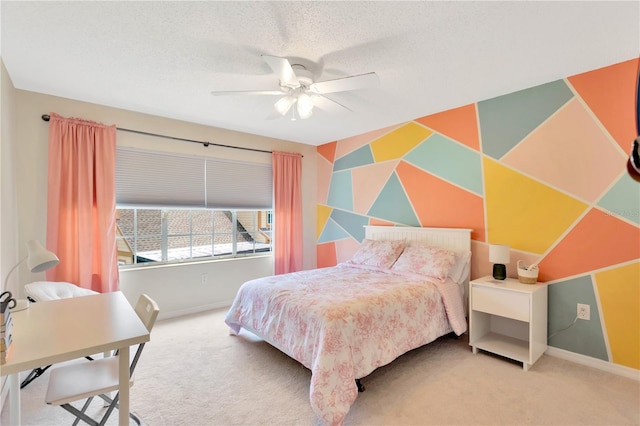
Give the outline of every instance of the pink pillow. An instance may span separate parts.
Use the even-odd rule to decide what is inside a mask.
[[[355,265],[366,266],[375,268],[388,269],[394,263],[405,247],[405,241],[401,240],[388,241],[384,240],[378,240],[364,239],[355,254],[346,263]]]
[[[456,260],[455,253],[446,249],[418,244],[415,244],[405,248],[403,252],[392,267],[391,271],[408,274],[414,274],[432,277],[441,280],[445,280]]]

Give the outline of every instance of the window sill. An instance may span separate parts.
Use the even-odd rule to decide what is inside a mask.
[[[152,269],[165,268],[182,267],[222,262],[240,262],[247,261],[251,259],[269,258],[273,258],[273,253],[268,253],[270,254],[247,256],[230,257],[224,258],[201,260],[189,260],[181,262],[163,263],[155,263],[131,265],[119,265],[119,273],[125,273],[131,271],[136,271]]]

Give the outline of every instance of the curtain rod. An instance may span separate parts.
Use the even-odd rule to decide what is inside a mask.
[[[208,147],[210,145],[221,147],[244,150],[267,153],[272,153],[272,151],[243,147],[240,147],[222,144],[215,143],[206,141],[201,141],[183,138],[176,137],[153,133],[136,130],[129,129],[116,127],[116,130],[145,135],[187,142],[196,143],[202,144],[204,147]],[[41,117],[43,121],[50,121],[50,114],[43,114]]]

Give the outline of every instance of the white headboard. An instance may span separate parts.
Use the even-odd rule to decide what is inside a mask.
[[[457,253],[466,253],[471,251],[471,233],[472,229],[460,228],[432,228],[410,227],[384,226],[365,226],[365,238],[375,240],[404,240],[409,243],[414,241],[448,249]],[[469,276],[467,276],[463,283],[463,295],[465,307],[465,311],[468,312],[468,296]]]
[[[472,229],[454,228],[432,228],[410,227],[386,226],[365,226],[365,238],[375,240],[405,240],[408,242],[414,241],[445,248],[458,253],[463,252],[467,252],[471,250],[471,233]]]

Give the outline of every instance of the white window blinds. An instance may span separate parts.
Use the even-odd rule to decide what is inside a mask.
[[[272,169],[270,164],[250,163],[138,150],[118,147],[116,158],[116,203],[120,206],[155,207],[217,208],[231,209],[272,209]]]

